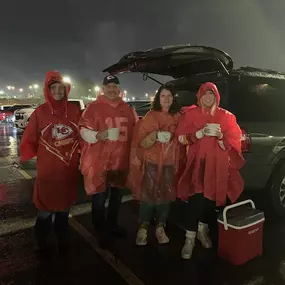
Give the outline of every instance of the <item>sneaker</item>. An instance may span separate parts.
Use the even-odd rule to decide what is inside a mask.
[[[147,245],[147,229],[143,228],[140,228],[138,231],[136,239],[136,245],[139,246],[143,246]]]
[[[169,243],[169,239],[165,232],[165,230],[163,226],[160,226],[156,228],[156,237],[158,241],[159,244],[165,244]]]

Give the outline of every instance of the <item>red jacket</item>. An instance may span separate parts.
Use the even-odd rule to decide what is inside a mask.
[[[204,83],[201,87],[197,95],[198,99],[198,106],[192,106],[187,109],[185,109],[178,126],[176,133],[178,136],[182,135],[186,135],[190,143],[187,158],[186,166],[178,184],[178,197],[182,199],[186,199],[196,193],[203,193],[205,197],[216,202],[217,205],[223,205],[226,201],[227,196],[233,202],[237,199],[243,190],[244,184],[242,177],[240,175],[239,170],[244,164],[244,159],[241,152],[241,131],[233,114],[223,109],[218,107],[220,100],[220,96],[216,86],[212,83]],[[195,133],[205,127],[207,123],[219,123],[223,134],[223,144],[225,149],[221,148],[216,137],[210,137],[206,136],[199,140],[196,138]],[[205,111],[200,105],[200,99],[206,90],[212,90],[216,97],[216,106],[209,112]]]
[[[45,95],[47,102],[41,105],[33,112],[28,125],[21,140],[20,147],[21,160],[25,161],[33,157],[37,156],[37,173],[33,199],[36,207],[41,210],[46,211],[62,211],[72,206],[77,201],[78,181],[78,141],[79,135],[77,125],[80,117],[80,113],[77,106],[67,102],[67,97],[69,90],[68,85],[66,89],[66,96],[60,104],[53,104],[48,86],[54,81],[58,82],[61,78],[57,72],[47,73]]]

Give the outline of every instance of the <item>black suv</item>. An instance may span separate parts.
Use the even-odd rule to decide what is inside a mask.
[[[196,93],[201,84],[208,81],[214,82],[218,87],[221,94],[221,106],[235,114],[243,132],[242,143],[243,152],[247,162],[242,171],[245,184],[247,190],[264,190],[269,191],[274,210],[285,218],[285,73],[249,67],[233,68],[233,59],[223,51],[210,47],[190,45],[185,45],[156,48],[145,51],[133,52],[126,55],[115,64],[103,70],[112,74],[118,74],[124,72],[142,72],[144,80],[148,78],[153,79],[149,74],[156,74],[170,76],[175,79],[166,83],[172,85],[177,91],[177,98],[182,106],[196,104]]]
[[[129,101],[127,102],[131,107],[135,109],[137,114],[139,117],[140,118],[144,116],[149,110],[151,105],[151,101],[149,100],[142,100],[140,101]]]

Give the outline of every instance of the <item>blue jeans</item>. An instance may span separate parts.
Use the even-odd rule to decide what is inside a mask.
[[[68,228],[68,223],[69,209],[64,210],[66,211],[56,212],[48,212],[39,210],[34,228],[34,232],[36,240],[39,245],[44,245],[47,241],[48,236],[51,234],[53,228],[58,239],[63,240],[61,239],[65,239],[67,230]]]
[[[171,202],[167,202],[158,204],[152,204],[145,202],[141,202],[139,210],[139,219],[141,223],[149,223],[153,217],[153,213],[156,212],[156,214],[157,224],[166,224],[168,216],[170,209]]]
[[[121,189],[113,187],[108,187],[105,192],[99,193],[96,194],[92,196],[92,222],[95,227],[102,227],[106,224],[104,223],[106,222],[111,225],[116,225],[122,198],[122,193]],[[106,210],[105,208],[105,203],[108,197],[109,195],[109,204],[107,208]]]

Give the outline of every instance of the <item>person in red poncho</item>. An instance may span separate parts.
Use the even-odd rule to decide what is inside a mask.
[[[187,259],[191,258],[193,249],[195,245],[196,234],[203,247],[208,248],[213,247],[208,234],[208,220],[215,206],[221,206],[226,203],[227,197],[232,202],[236,201],[243,190],[244,185],[243,180],[239,173],[239,169],[244,165],[244,159],[241,150],[241,138],[242,134],[240,129],[233,114],[219,107],[220,99],[220,95],[215,84],[208,82],[201,85],[197,95],[198,105],[185,108],[176,132],[180,142],[188,147],[187,161],[185,169],[179,180],[177,196],[183,200],[188,200],[188,205],[185,243],[181,253],[182,258]]]
[[[111,237],[124,237],[126,234],[125,230],[118,226],[117,221],[122,195],[121,188],[124,188],[128,172],[130,147],[134,126],[138,118],[134,110],[120,98],[120,89],[118,77],[111,75],[104,77],[103,86],[103,95],[98,96],[97,100],[88,105],[82,116],[79,124],[80,128],[80,133],[83,140],[81,155],[81,170],[84,177],[85,188],[87,195],[92,195],[92,222],[98,237],[100,246],[104,247],[108,246]],[[105,207],[105,203],[108,196],[110,196],[108,208],[106,214]]]
[[[37,156],[37,174],[35,183],[33,200],[35,205],[38,210],[38,214],[34,228],[37,244],[36,249],[41,250],[47,249],[47,238],[52,229],[52,217],[55,213],[54,228],[58,242],[58,249],[61,250],[67,249],[67,237],[69,209],[77,200],[79,165],[78,156],[79,135],[77,126],[80,116],[80,112],[77,106],[68,102],[68,95],[70,91],[70,85],[64,83],[61,74],[55,71],[46,73],[44,92],[46,102],[38,107],[32,114],[28,125],[24,133],[20,143],[20,155],[22,163],[23,162]]]
[[[175,93],[172,88],[165,86],[161,86],[154,99],[152,109],[137,123],[133,138],[130,159],[130,171],[128,179],[128,187],[133,190],[133,195],[136,200],[141,201],[140,205],[139,216],[140,227],[137,234],[136,245],[143,246],[147,244],[147,239],[149,224],[155,211],[157,221],[156,230],[156,237],[159,244],[165,244],[169,242],[169,239],[165,232],[165,228],[167,220],[171,202],[176,199],[177,176],[179,165],[179,151],[182,147],[175,136],[176,129],[180,115],[178,105],[175,99]]]

